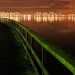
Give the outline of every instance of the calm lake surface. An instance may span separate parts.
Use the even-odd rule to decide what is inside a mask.
[[[23,15],[23,16],[19,18],[17,17],[16,16],[15,20],[21,23],[30,29],[35,32],[43,38],[50,44],[52,44],[58,47],[64,51],[70,54],[75,57],[75,17],[69,16],[48,16],[44,15],[46,16],[41,16],[27,15]],[[55,74],[60,75],[72,75],[72,73],[62,64],[54,57],[49,53],[45,50],[44,51],[44,62],[43,64],[51,75],[57,75]],[[42,51],[40,46],[33,40],[33,46],[35,47],[33,47],[38,56],[40,60],[42,60],[41,57],[42,57],[41,55]],[[41,73],[40,71],[42,70],[39,70],[40,75]],[[34,63],[38,66],[36,63],[36,62]],[[30,37],[29,35],[28,38]]]
[[[65,19],[59,19],[61,18],[53,19],[52,21],[51,17],[38,17],[32,18],[29,16],[26,20],[26,18],[22,20],[21,21],[22,25],[23,24],[38,34],[42,37],[48,42],[51,44],[53,44],[64,50],[73,55],[75,55],[75,18],[72,19],[71,17],[68,19],[63,18]]]

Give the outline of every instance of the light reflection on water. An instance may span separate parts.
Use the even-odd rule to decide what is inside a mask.
[[[69,15],[63,15],[57,14],[59,15],[55,14],[56,15],[52,14],[47,14],[47,13],[40,15],[42,14],[23,14],[18,13],[14,14],[9,14],[11,15],[8,14],[4,15],[3,13],[3,17],[0,13],[0,18],[7,18],[12,19],[19,22],[22,21],[33,21],[34,20],[36,22],[51,22],[49,23],[54,22],[60,21],[59,22],[67,20],[70,21],[75,21],[75,16]]]
[[[25,23],[26,24],[27,22],[32,22],[32,21],[35,22],[35,25],[36,23],[40,23],[39,26],[42,23],[44,25],[43,23],[45,23],[46,26],[47,24],[52,24],[52,25],[50,25],[52,29],[55,29],[56,30],[57,29],[57,31],[62,33],[68,33],[74,31],[75,30],[75,25],[71,24],[70,24],[75,22],[75,17],[71,17],[71,16],[69,17],[68,15],[67,17],[61,16],[58,17],[58,16],[43,16],[41,17],[41,16],[23,15],[21,18],[17,17],[15,18],[14,16],[13,18],[10,17],[11,19],[15,20],[15,21],[22,22],[23,24]],[[60,23],[60,25],[58,24],[59,26],[56,27],[56,25],[55,26],[53,25],[55,23],[56,24],[56,23]],[[65,24],[67,20],[67,24]],[[69,25],[69,22],[71,22]],[[27,24],[28,26],[29,24]],[[63,27],[62,24],[63,24]],[[56,29],[55,28],[56,27]],[[64,23],[65,22],[65,23]],[[64,23],[64,24],[63,23]],[[30,25],[31,25],[31,24]],[[36,26],[37,27],[37,26]],[[58,27],[58,28],[57,28]]]
[[[21,17],[16,17],[18,16],[14,17],[10,17],[10,19],[12,19],[16,21],[19,21],[20,23],[21,20],[26,21],[33,21],[34,20],[36,22],[51,22],[49,23],[54,22],[59,22],[67,20],[70,21],[75,21],[75,17],[70,17],[72,16],[68,17],[70,16],[63,17],[65,16],[58,16],[60,17],[56,16],[41,16],[43,17],[39,16],[28,15],[24,15]]]
[[[19,15],[14,16],[6,17],[12,19],[16,21],[20,22],[29,28],[37,33],[49,42],[49,43],[54,44],[59,47],[65,50],[68,50],[69,53],[72,53],[72,55],[75,55],[75,50],[74,52],[75,48],[75,16],[71,16],[67,15],[69,16],[59,15],[60,16],[56,15],[55,16],[53,15],[41,15],[43,16],[39,15],[30,15],[32,14],[24,15],[26,14],[22,15],[18,16]]]
[[[49,17],[43,16],[44,17],[36,16],[38,17],[35,16],[31,17],[30,15],[29,18],[30,18],[29,22],[27,16],[25,20],[21,20],[21,23],[28,27],[29,28],[37,33],[49,42],[49,43],[54,44],[59,47],[65,50],[67,50],[67,52],[72,53],[70,54],[75,55],[75,50],[74,52],[75,48],[75,17],[63,17],[65,16],[61,17],[53,17],[47,16]]]
[[[63,15],[58,17],[57,15],[55,16],[40,16],[30,15],[26,15],[18,16],[18,15],[15,17],[10,16],[9,18],[16,21],[21,22],[21,21],[24,22],[22,21],[27,22],[32,22],[33,21],[37,23],[47,23],[45,24],[49,23],[53,23],[58,22],[59,23],[60,21],[60,23],[67,21],[68,22],[72,21],[71,22],[73,21],[74,24],[75,20],[75,17],[71,16],[63,16]],[[58,30],[58,32],[64,33],[68,33],[74,31],[75,29],[75,25],[70,24],[66,23],[68,24],[64,24],[63,26],[58,26],[60,29],[59,29],[55,26],[51,27],[54,28],[56,27]],[[63,24],[61,24],[61,25],[62,25]],[[60,27],[61,27],[62,28],[60,28]]]

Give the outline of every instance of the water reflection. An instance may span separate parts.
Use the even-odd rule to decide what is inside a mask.
[[[75,21],[75,17],[69,16],[71,17],[67,16],[38,16],[29,15],[25,16],[23,20],[26,21],[33,21],[34,20],[36,22],[52,22],[50,23],[55,22],[67,21],[65,20],[70,21]]]
[[[42,22],[42,17],[37,17],[39,16],[35,17],[34,15],[34,21],[38,22]]]
[[[68,20],[69,21],[75,21],[75,15],[73,14],[67,14],[69,15],[62,14],[59,12],[60,13],[48,12],[50,13],[46,12],[41,13],[43,12],[37,12],[33,14],[22,14],[18,12],[13,12],[15,13],[11,12],[10,13],[6,12],[8,13],[2,12],[0,12],[0,18],[8,18],[19,22],[22,21],[30,21],[41,22],[45,22],[43,23],[47,22],[51,22],[49,23],[55,22],[59,22]]]
[[[23,20],[26,21],[31,21],[32,19],[31,15],[23,15]]]
[[[43,12],[37,12],[33,14],[22,14],[18,12],[13,12],[15,13],[11,12],[9,13],[7,12],[8,13],[2,12],[0,12],[0,18],[7,18],[20,22],[25,22],[26,25],[26,22],[30,22],[30,20],[32,24],[32,22],[39,23],[38,27],[39,26],[41,22],[41,27],[43,23],[43,27],[45,23],[45,25],[48,25],[49,23],[51,30],[55,30],[54,29],[58,31],[58,32],[65,33],[69,33],[75,30],[75,24],[74,26],[75,20],[75,15],[73,14],[69,14],[67,15],[59,13],[49,12],[50,13],[46,12],[41,13]],[[51,26],[50,24],[51,22]],[[36,23],[35,25],[37,25]]]
[[[11,13],[13,12],[8,13],[0,12],[0,18],[7,18],[20,22],[24,25],[31,29],[32,30],[40,35],[44,38],[51,44],[51,43],[57,45],[59,47],[60,47],[65,50],[68,50],[68,52],[73,54],[75,55],[74,49],[75,51],[75,45],[74,47],[75,43],[75,39],[74,41],[75,37],[75,14],[70,14],[66,15],[64,14],[51,12],[47,13],[48,12],[42,12],[44,13],[39,12],[32,14],[22,14],[17,12]]]

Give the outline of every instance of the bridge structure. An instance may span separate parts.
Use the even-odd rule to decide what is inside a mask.
[[[31,30],[20,23],[16,22],[16,21],[4,18],[2,19],[0,19],[0,35],[1,35],[0,37],[1,41],[0,39],[1,45],[0,50],[0,56],[1,64],[0,62],[1,69],[2,69],[0,73],[2,74],[0,75],[17,75],[15,74],[20,75],[75,75],[75,57],[73,57],[69,54],[65,52],[62,51],[62,50],[55,46],[50,44],[37,34]],[[2,42],[4,44],[1,44]]]

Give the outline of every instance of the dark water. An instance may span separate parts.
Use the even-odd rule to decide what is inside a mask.
[[[61,21],[49,22],[43,22],[29,21],[22,21],[21,23],[28,27],[29,28],[37,33],[42,37],[48,42],[51,44],[53,44],[57,46],[62,49],[63,49],[69,53],[73,55],[75,55],[75,22],[74,21],[70,21],[66,20],[65,21]]]
[[[58,47],[70,54],[75,57],[75,21],[73,20],[69,20],[65,19],[67,20],[57,21],[50,21],[52,20],[48,21],[45,19],[47,18],[46,16],[44,21],[37,20],[39,21],[32,20],[28,21],[29,20],[23,21],[20,22],[35,32],[47,41],[48,43],[53,44]],[[44,49],[45,53],[44,56],[45,61],[44,59],[44,65],[48,71],[51,75],[72,75],[72,73],[54,57],[49,53],[45,50]],[[38,55],[40,59],[41,60],[40,56],[41,58],[41,52],[40,48],[41,48],[38,44],[34,42],[35,46],[36,45],[34,49],[35,49],[35,51]]]

